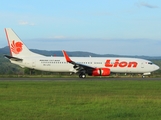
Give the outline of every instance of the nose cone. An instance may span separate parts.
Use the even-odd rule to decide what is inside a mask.
[[[156,65],[155,66],[154,70],[155,69],[156,70],[160,69],[160,67]]]

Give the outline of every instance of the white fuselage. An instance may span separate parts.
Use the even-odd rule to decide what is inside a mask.
[[[108,58],[100,57],[71,57],[71,59],[77,63],[80,63],[85,65],[90,66],[97,68],[109,68],[111,72],[116,73],[149,73],[159,69],[159,67],[150,61],[142,59],[132,58],[124,58],[106,57]],[[78,72],[77,70],[73,68],[74,65],[67,62],[64,57],[47,57],[43,56],[45,57],[22,57],[23,61],[13,61],[11,60],[12,63],[19,65],[22,67],[25,67],[38,70],[56,72]]]

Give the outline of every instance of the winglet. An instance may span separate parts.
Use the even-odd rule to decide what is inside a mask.
[[[69,57],[67,53],[65,52],[67,51],[62,50],[64,56],[67,62],[71,63],[72,61]]]

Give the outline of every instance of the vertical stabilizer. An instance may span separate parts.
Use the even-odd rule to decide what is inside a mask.
[[[5,28],[5,31],[8,42],[9,47],[11,56],[14,57],[23,57],[27,56],[25,57],[30,56],[43,56],[32,52],[31,52],[21,40],[11,28]]]

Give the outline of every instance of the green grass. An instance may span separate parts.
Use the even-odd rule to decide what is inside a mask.
[[[88,80],[72,81],[30,81],[0,81],[0,120],[13,120],[18,119],[29,120],[38,120],[42,119],[49,120],[102,120],[112,120],[110,119],[119,120],[121,119],[126,120],[157,120],[161,118],[161,81],[152,81],[148,80],[138,81],[120,81],[112,80],[104,81],[106,80],[98,81],[96,80],[92,81]]]

